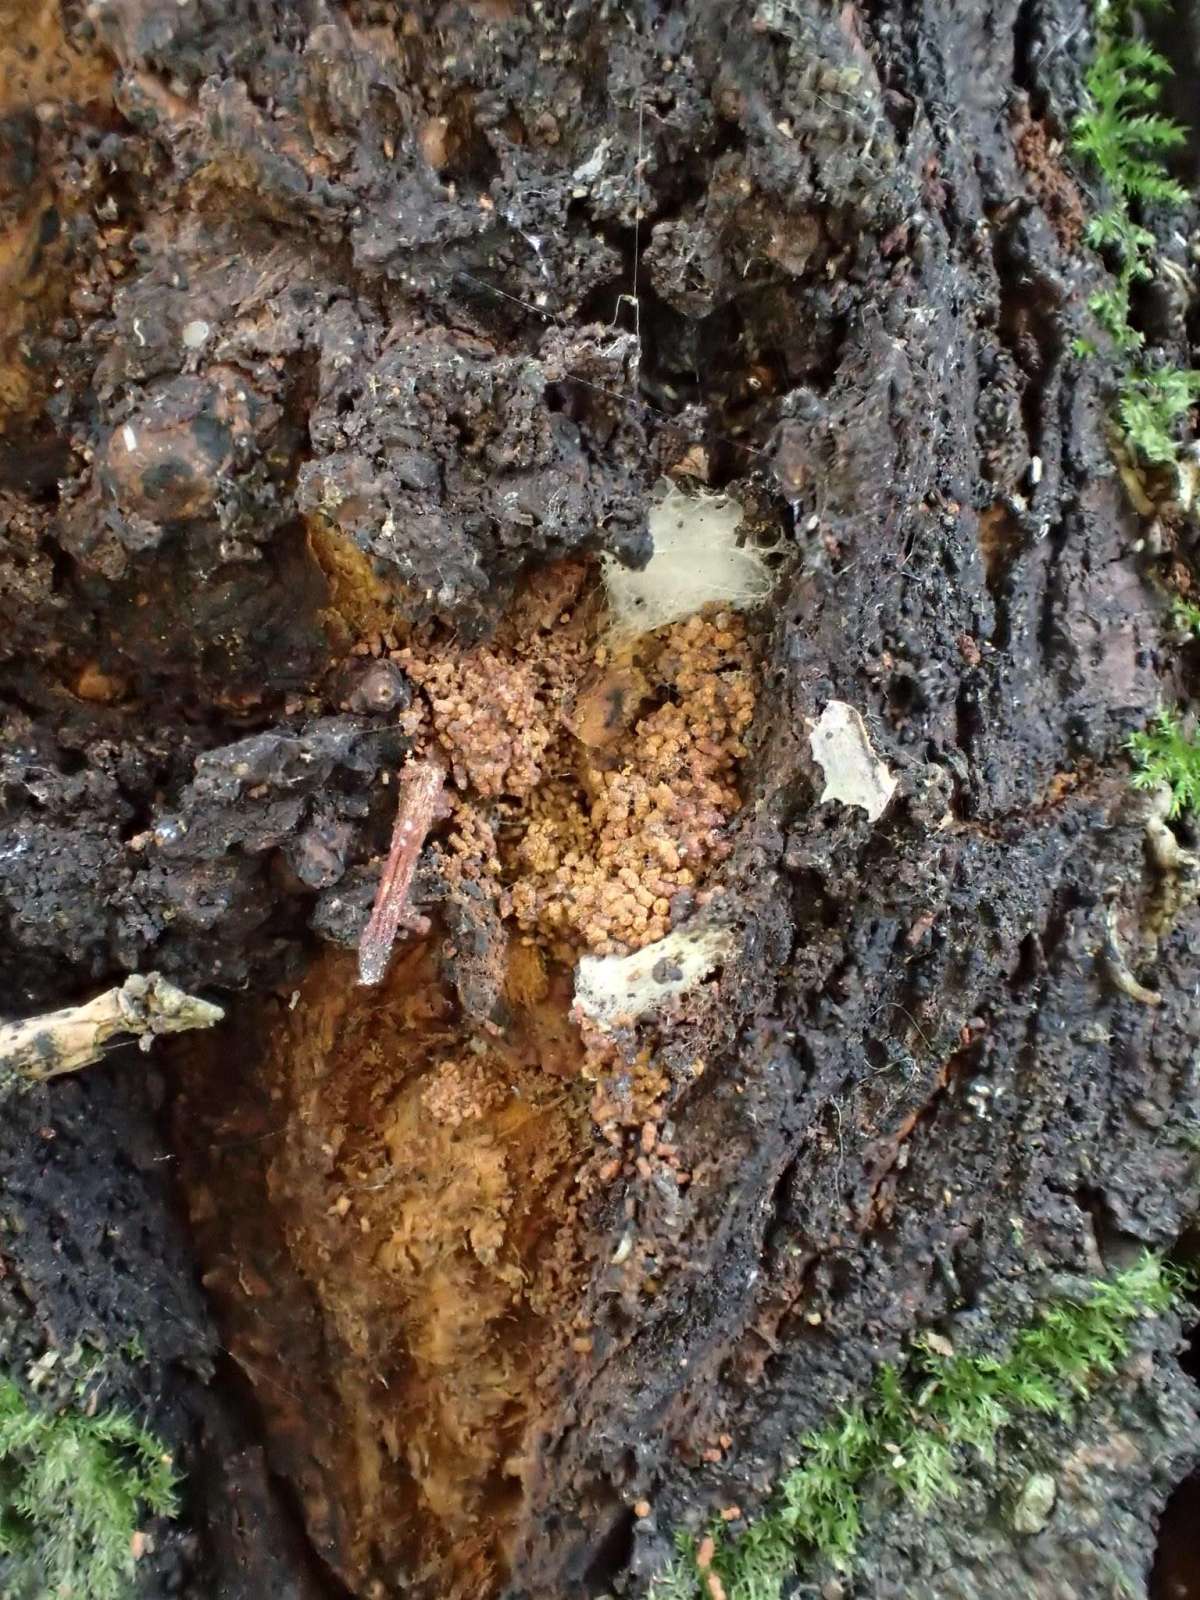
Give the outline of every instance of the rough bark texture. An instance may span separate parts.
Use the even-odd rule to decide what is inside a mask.
[[[4,1352],[11,1367],[87,1342],[112,1361],[114,1395],[148,1408],[190,1474],[185,1520],[141,1571],[145,1596],[506,1593],[514,1599],[638,1592],[684,1528],[726,1505],[760,1508],[795,1439],[845,1404],[922,1327],[996,1349],[1050,1288],[1184,1236],[1198,1204],[1200,922],[1188,868],[1155,867],[1120,748],[1158,702],[1190,690],[1195,651],[1165,645],[1161,560],[1145,549],[1105,437],[1107,367],[1070,354],[1103,267],[1079,242],[1087,185],[1062,151],[1091,37],[1085,0],[916,0],[414,5],[358,0],[10,1],[0,60],[0,616],[0,932],[10,1014],[64,1005],[140,969],[239,1007],[216,1050],[183,1049],[161,1076],[106,1067],[20,1099],[1,1131]],[[321,943],[353,944],[365,922],[390,830],[412,684],[393,662],[353,655],[354,642],[433,619],[460,641],[490,638],[532,572],[569,557],[645,560],[648,492],[663,471],[697,475],[750,505],[783,557],[778,590],[753,623],[762,684],[718,898],[738,931],[737,957],[652,1044],[684,1186],[634,1164],[571,1204],[577,1251],[569,1342],[530,1321],[547,1369],[506,1447],[521,1458],[471,1511],[500,1529],[467,1580],[448,1576],[454,1511],[406,1502],[405,1517],[445,1527],[447,1544],[350,1528],[364,1456],[340,1467],[336,1368],[378,1356],[387,1328],[342,1344],[314,1309],[323,1269],[279,1204],[320,1154],[270,1121],[312,1087],[287,1075],[311,1041],[286,1010],[307,969],[303,1018],[327,1017],[352,968]],[[1020,1456],[979,1477],[965,1506],[923,1522],[880,1504],[848,1593],[877,1597],[1145,1594],[1161,1508],[1200,1454],[1170,1319],[1072,1430],[1031,1427]],[[427,867],[416,898],[458,955],[404,967],[459,1018],[494,1015],[496,917]],[[857,708],[900,787],[880,822],[820,796],[808,733],[831,698]],[[1060,1500],[1040,1535],[1016,1536],[1002,1508],[1021,1473],[1050,1464]],[[564,1069],[544,1139],[581,1162],[592,1144],[587,1094]],[[1186,361],[1187,307],[1154,290],[1138,312]],[[547,1014],[513,1046],[513,1074],[562,1045]],[[376,1454],[396,1466],[416,1417],[400,1409]],[[1163,256],[1188,263],[1182,228],[1161,228]],[[1181,31],[1178,81],[1194,92],[1194,47]],[[275,1296],[267,1334],[239,1304]],[[1129,996],[1122,962],[1162,1003]]]

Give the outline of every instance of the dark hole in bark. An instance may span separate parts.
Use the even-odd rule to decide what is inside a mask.
[[[71,461],[68,442],[50,433],[37,436],[21,438],[18,442],[0,444],[0,489],[21,491],[40,504],[53,505],[59,498],[59,480],[67,475]]]
[[[1157,1546],[1149,1586],[1150,1600],[1200,1600],[1200,1542],[1196,1531],[1200,1516],[1200,1470],[1181,1480],[1172,1493],[1159,1520]],[[1188,1299],[1200,1315],[1200,1291],[1197,1287],[1196,1269],[1200,1259],[1200,1231],[1193,1226],[1180,1240],[1172,1253],[1175,1263],[1186,1270],[1191,1287]],[[1200,1321],[1193,1321],[1185,1330],[1178,1358],[1181,1369],[1194,1382],[1200,1384]]]
[[[1182,1346],[1178,1353],[1179,1366],[1195,1382],[1200,1384],[1200,1271],[1200,1225],[1193,1224],[1180,1238],[1171,1253],[1172,1263],[1184,1272],[1187,1291],[1187,1301],[1195,1311],[1196,1319],[1184,1329]]]
[[[1034,981],[1042,969],[1042,956],[1040,942],[1036,934],[1030,933],[1023,938],[1019,947],[1020,953],[1018,963],[1010,978],[1010,988],[1015,993],[1026,987]]]
[[[1013,83],[1028,91],[1034,89],[1034,47],[1040,42],[1037,37],[1036,20],[1033,6],[1026,0],[1019,9],[1013,28]],[[1036,100],[1032,100],[1041,114],[1041,107]]]
[[[890,705],[899,717],[906,717],[923,708],[925,701],[925,697],[920,685],[914,675],[897,673],[888,684],[887,692]]]
[[[217,1417],[211,1404],[206,1412],[215,1447],[204,1456],[193,1487],[199,1505],[204,1507],[212,1550],[221,1570],[239,1570],[247,1586],[260,1581],[265,1588],[285,1581],[291,1585],[280,1593],[280,1600],[352,1600],[352,1594],[330,1568],[306,1533],[303,1510],[293,1484],[285,1475],[272,1470],[259,1443],[264,1431],[261,1408],[252,1385],[233,1359],[223,1354],[218,1363],[221,1391],[236,1422]],[[279,1564],[278,1570],[255,1569],[260,1541]]]
[[[1165,81],[1163,95],[1163,110],[1189,129],[1189,140],[1171,162],[1179,179],[1192,188],[1200,171],[1200,127],[1197,123],[1194,87],[1196,64],[1200,54],[1200,17],[1192,6],[1178,5],[1159,16],[1146,15],[1145,22],[1151,41],[1172,63],[1174,71]]]
[[[1151,1600],[1200,1600],[1200,1543],[1196,1536],[1197,1521],[1200,1517],[1200,1473],[1193,1473],[1179,1484],[1168,1501],[1159,1524],[1159,1538],[1149,1589]],[[1195,1356],[1193,1352],[1191,1372],[1195,1375]]]
[[[601,1541],[587,1572],[585,1581],[589,1593],[599,1594],[605,1590],[615,1576],[628,1567],[633,1550],[634,1511],[626,1508],[619,1515]]]

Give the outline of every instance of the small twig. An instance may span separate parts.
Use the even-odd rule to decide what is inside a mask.
[[[641,352],[640,302],[639,298],[640,234],[642,215],[642,184],[644,153],[644,84],[639,81],[637,105],[638,109],[637,153],[634,171],[635,177],[635,207],[632,275],[632,298],[635,336],[634,379],[636,385],[640,366]]]
[[[418,859],[426,837],[440,807],[445,774],[443,768],[433,761],[413,762],[400,773],[401,795],[390,849],[371,914],[359,943],[359,983],[368,986],[377,985],[384,978],[396,937],[402,925],[420,937],[429,932],[429,920],[411,909],[409,899]]]
[[[24,1079],[39,1081],[75,1071],[103,1057],[109,1040],[124,1034],[139,1036],[140,1047],[148,1050],[155,1035],[211,1026],[225,1015],[218,1006],[184,993],[158,973],[132,975],[119,987],[111,989],[84,1004],[14,1022],[0,1024],[0,1095]]]

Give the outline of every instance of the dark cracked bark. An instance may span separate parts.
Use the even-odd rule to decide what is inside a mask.
[[[85,14],[66,2],[23,16],[35,64],[10,73],[4,112],[5,429],[0,438],[3,767],[0,909],[11,1012],[56,1006],[139,968],[221,996],[287,994],[322,938],[351,942],[365,919],[394,792],[376,781],[408,748],[395,724],[411,686],[325,670],[395,610],[486,638],[528,572],[570,555],[645,558],[648,489],[700,448],[709,477],[769,519],[787,559],[760,622],[763,689],[724,888],[740,941],[718,991],[657,1044],[675,1088],[667,1116],[690,1184],[670,1190],[632,1176],[583,1217],[591,1343],[537,1419],[501,1586],[511,1598],[634,1592],[718,1506],[759,1510],[797,1438],[853,1399],[919,1329],[996,1350],[1048,1292],[1186,1236],[1197,1207],[1200,928],[1188,866],[1156,866],[1151,801],[1130,796],[1122,743],[1156,705],[1190,691],[1194,657],[1164,643],[1163,565],[1121,485],[1106,432],[1110,370],[1071,354],[1102,266],[1079,242],[1088,184],[1062,151],[1091,37],[1084,0],[717,4],[394,7],[328,0],[111,0]],[[45,1346],[144,1338],[152,1363],[122,1371],[130,1401],[147,1396],[192,1475],[188,1531],[143,1592],[315,1595],[336,1581],[299,1546],[303,1509],[269,1476],[246,1398],[193,1276],[168,1157],[158,1118],[165,1080],[120,1064],[28,1101],[3,1133],[6,1347],[13,1365]],[[1161,1507],[1200,1456],[1175,1319],[1163,1319],[1074,1430],[1042,1425],[944,1516],[876,1506],[849,1593],[878,1597],[1144,1594]],[[808,733],[829,699],[857,707],[900,787],[880,822],[820,797]],[[999,1508],[1024,1463],[1050,1463],[1060,1486],[1056,1515],[1037,1537],[1016,1537]],[[1187,360],[1187,309],[1154,289],[1139,309],[1156,339]],[[430,873],[425,900],[465,947],[476,922]],[[643,1280],[608,1270],[617,1241],[636,1234]],[[238,1043],[220,1070],[253,1087],[255,1058]],[[1163,255],[1187,261],[1181,235],[1161,219]],[[289,1453],[267,1438],[269,1463],[286,1480]],[[1195,88],[1182,31],[1178,84]]]

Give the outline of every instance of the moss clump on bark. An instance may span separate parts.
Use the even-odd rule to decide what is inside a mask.
[[[821,1559],[842,1570],[851,1565],[861,1533],[861,1504],[868,1483],[880,1479],[921,1513],[958,1496],[973,1456],[991,1462],[1002,1434],[1026,1412],[1065,1420],[1099,1377],[1112,1374],[1130,1347],[1133,1324],[1169,1310],[1179,1289],[1178,1275],[1149,1253],[1132,1268],[1091,1285],[1080,1300],[1056,1299],[1015,1337],[1006,1355],[955,1354],[947,1341],[931,1336],[916,1342],[903,1370],[889,1364],[881,1367],[870,1395],[800,1441],[801,1462],[780,1481],[771,1510],[735,1538],[719,1524],[703,1539],[680,1536],[678,1561],[652,1588],[652,1600],[778,1600],[785,1579],[806,1558]]]
[[[1170,789],[1171,800],[1168,817],[1200,808],[1200,745],[1186,732],[1177,712],[1161,710],[1146,731],[1133,734],[1127,743],[1136,765],[1132,780],[1136,789],[1153,790],[1164,784]]]
[[[112,1410],[92,1416],[73,1409],[57,1412],[42,1409],[10,1379],[0,1380],[0,1588],[12,1600],[38,1600],[47,1594],[67,1600],[122,1600],[132,1592],[136,1565],[136,1536],[141,1515],[175,1516],[177,1476],[162,1443],[122,1412]]]
[[[1157,246],[1154,233],[1135,218],[1137,207],[1151,204],[1181,206],[1188,200],[1187,190],[1167,171],[1166,155],[1186,142],[1187,129],[1154,109],[1171,66],[1161,54],[1130,32],[1136,8],[1125,0],[1101,0],[1096,9],[1097,49],[1084,81],[1087,101],[1074,126],[1074,147],[1093,161],[1104,181],[1109,202],[1087,225],[1087,240],[1096,248],[1109,250],[1117,265],[1113,282],[1091,295],[1089,306],[1125,361],[1117,397],[1117,417],[1127,440],[1141,459],[1152,466],[1170,466],[1178,457],[1177,429],[1200,395],[1200,372],[1163,364],[1151,365],[1140,353],[1145,339],[1130,317],[1133,285],[1154,278]],[[1143,0],[1143,9],[1165,9],[1159,0]],[[1093,346],[1081,340],[1080,353],[1092,353]]]

